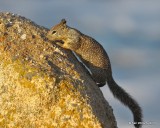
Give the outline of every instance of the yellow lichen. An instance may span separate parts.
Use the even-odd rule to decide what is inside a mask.
[[[97,128],[101,126],[96,117],[93,115],[91,107],[87,104],[87,98],[82,97],[80,93],[77,89],[73,87],[70,81],[64,80],[59,83],[58,87],[54,88],[55,79],[48,76],[44,74],[42,78],[38,75],[33,76],[31,80],[25,78],[25,74],[29,71],[37,72],[36,69],[32,70],[32,68],[27,67],[19,62],[16,61],[11,63],[12,62],[8,59],[5,64],[5,67],[2,63],[0,69],[1,69],[0,73],[1,77],[0,92],[3,92],[3,94],[0,95],[0,104],[1,108],[0,113],[0,127],[18,128],[32,127],[39,128],[43,127],[50,128],[76,128],[74,127],[81,128],[88,128],[93,127]],[[55,99],[55,95],[58,96],[56,101]],[[4,93],[3,88],[6,88]]]
[[[101,126],[98,121],[97,118],[93,115],[91,107],[88,105],[87,101],[88,100],[81,96],[81,94],[67,81],[62,81],[59,85],[59,100],[55,106],[53,106],[56,111],[52,112],[52,115],[50,116],[54,117],[54,122],[56,119],[59,123],[60,127],[65,127],[63,126],[70,128],[68,127],[73,127],[82,128],[80,127],[88,128],[93,127],[91,128],[97,127],[95,128],[101,127]]]

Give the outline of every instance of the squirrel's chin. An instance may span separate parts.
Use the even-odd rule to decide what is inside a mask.
[[[55,40],[52,42],[58,45],[61,46],[65,43],[61,40]]]

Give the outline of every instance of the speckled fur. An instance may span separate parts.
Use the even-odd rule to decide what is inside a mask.
[[[136,101],[123,89],[119,86],[117,85],[112,76],[111,66],[110,63],[109,58],[107,54],[101,44],[100,44],[94,39],[93,38],[81,33],[81,32],[77,30],[66,25],[66,22],[63,18],[60,23],[56,25],[49,31],[47,36],[50,40],[57,41],[62,41],[61,43],[57,43],[62,47],[73,51],[77,54],[84,64],[88,67],[91,72],[91,75],[93,79],[97,84],[100,87],[104,86],[107,82],[110,89],[114,96],[115,97],[121,101],[122,103],[130,108],[133,114],[135,123],[137,122],[135,125],[136,128],[140,128],[142,126],[137,123],[142,121],[142,111],[140,107]]]

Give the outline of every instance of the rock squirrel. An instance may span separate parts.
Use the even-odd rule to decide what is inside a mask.
[[[76,54],[89,69],[91,73],[91,75],[93,79],[99,87],[105,86],[106,82],[107,82],[110,89],[114,96],[115,97],[120,100],[123,104],[129,107],[133,114],[134,118],[134,124],[136,128],[140,128],[141,126],[142,125],[137,122],[142,122],[142,111],[140,107],[136,101],[123,89],[119,86],[117,84],[114,80],[112,76],[112,73],[110,61],[108,56],[102,45],[98,43],[95,39],[84,34],[83,34],[79,31],[66,25],[66,20],[62,19],[60,23],[51,28],[47,35],[48,39],[52,41],[57,41],[57,44],[66,49],[72,50],[72,51],[76,53]]]

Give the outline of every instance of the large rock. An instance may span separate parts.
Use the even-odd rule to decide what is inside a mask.
[[[0,109],[0,128],[71,128],[113,128],[117,126],[111,108],[104,98],[99,88],[97,87],[87,71],[84,67],[76,58],[72,53],[72,52],[61,48],[47,40],[45,36],[48,30],[48,29],[39,26],[24,17],[9,13],[0,13]]]

